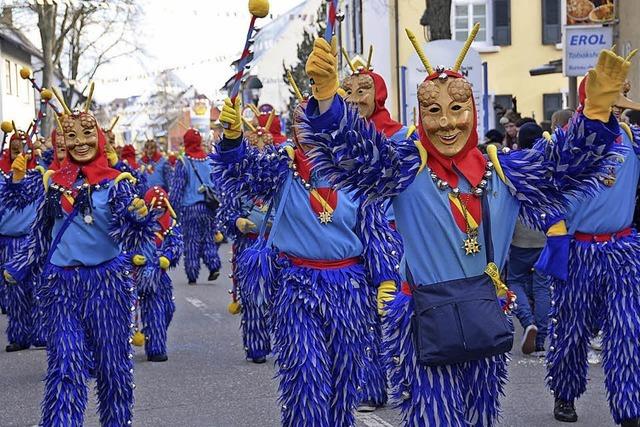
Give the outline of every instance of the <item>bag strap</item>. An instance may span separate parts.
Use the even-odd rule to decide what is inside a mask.
[[[45,265],[49,264],[54,253],[59,243],[65,232],[71,223],[78,213],[78,204],[75,204],[73,209],[71,213],[67,216],[51,245],[47,254]]]
[[[200,175],[195,167],[192,162],[191,159],[187,158],[187,160],[189,163],[193,171],[195,172],[196,176],[200,183],[200,185],[204,186],[205,185]]]
[[[490,209],[488,201],[488,196],[484,195],[481,202],[482,204],[482,217],[483,229],[485,245],[485,252],[487,264],[494,262],[494,248],[492,238]]]

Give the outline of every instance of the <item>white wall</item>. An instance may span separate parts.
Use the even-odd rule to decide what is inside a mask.
[[[35,117],[35,105],[34,92],[30,82],[21,78],[19,74],[20,69],[24,66],[31,67],[31,64],[13,54],[5,47],[0,52],[0,120],[13,120],[21,130],[26,130],[30,123]]]

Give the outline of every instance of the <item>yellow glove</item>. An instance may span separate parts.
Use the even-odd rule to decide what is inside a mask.
[[[142,255],[137,254],[132,257],[132,263],[136,266],[142,266],[146,264],[146,257]]]
[[[242,126],[241,103],[240,98],[238,96],[232,104],[231,98],[226,99],[218,120],[222,123],[224,129],[224,136],[228,139],[238,139],[242,134]]]
[[[19,154],[13,162],[12,161],[11,169],[13,173],[13,181],[18,182],[22,180],[26,175],[27,163],[27,158],[23,154]]]
[[[339,86],[337,63],[337,50],[335,37],[333,37],[330,45],[326,40],[319,38],[315,40],[313,50],[306,63],[306,74],[313,80],[312,89],[314,97],[318,100],[327,100],[332,98],[337,93]]]
[[[9,272],[5,270],[4,272],[3,270],[4,281],[8,284],[16,284],[17,282]]]
[[[604,122],[608,122],[611,114],[611,109],[615,104],[620,94],[628,73],[631,63],[623,57],[617,55],[611,50],[604,50],[600,52],[596,67],[588,71],[588,79],[586,85],[586,98],[584,110],[584,114],[587,118]]]
[[[224,236],[221,232],[217,231],[214,237],[215,243],[220,243],[224,240]]]
[[[170,267],[170,263],[169,259],[163,256],[160,256],[159,259],[159,265],[161,269],[166,270]]]
[[[236,227],[241,233],[246,234],[256,229],[256,227],[255,223],[254,223],[248,219],[244,218],[238,218],[235,223]]]
[[[131,204],[128,209],[130,211],[134,211],[141,217],[145,217],[148,213],[148,209],[143,199],[138,198],[134,198]]]
[[[393,300],[397,291],[395,282],[390,280],[381,282],[378,287],[377,296],[377,300],[378,314],[382,315],[386,314],[384,310],[385,304]]]
[[[114,167],[118,162],[118,157],[116,152],[114,151],[107,151],[106,154],[108,161],[111,167]]]

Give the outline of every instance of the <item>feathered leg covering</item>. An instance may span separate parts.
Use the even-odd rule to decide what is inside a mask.
[[[413,302],[411,297],[400,292],[393,301],[387,305],[387,313],[383,320],[383,326],[385,341],[383,345],[383,356],[388,367],[391,390],[390,396],[401,410],[404,425],[414,427],[446,426],[451,427],[483,426],[483,427],[496,425],[500,412],[499,399],[507,379],[507,355],[460,364],[432,367],[420,365],[417,361],[411,328],[411,319],[413,312]]]
[[[192,206],[184,207],[181,222],[184,236],[185,252],[185,256],[184,261],[186,274],[189,281],[193,282],[197,281],[199,275],[201,258],[205,264],[211,271],[216,271],[220,269],[221,263],[218,253],[218,248],[215,242],[215,217],[203,202]]]
[[[594,332],[601,326],[603,333],[603,366],[605,374],[605,382],[611,413],[616,423],[626,420],[640,417],[640,380],[637,374],[640,370],[640,258],[640,238],[635,234],[614,242],[599,244],[572,242],[569,269],[569,279],[565,282],[554,281],[553,286],[553,295],[551,331],[551,346],[554,350],[548,352],[548,386],[559,399],[572,400],[581,396],[586,389],[587,377],[587,345]]]
[[[367,323],[368,333],[366,337],[370,338],[367,343],[363,360],[364,366],[363,372],[362,389],[359,400],[361,402],[368,402],[372,403],[376,406],[383,406],[387,401],[387,377],[385,366],[383,362],[381,354],[382,348],[382,327],[380,318],[377,308],[377,287],[369,285],[369,290],[367,314]]]
[[[362,357],[366,346],[367,336],[366,308],[369,289],[362,265],[340,269],[320,270],[289,266],[284,266],[278,278],[271,312],[272,316],[278,371],[283,426],[290,427],[315,426],[353,426],[355,422],[353,414],[361,389]]]
[[[41,298],[46,316],[49,334],[48,349],[48,366],[42,410],[41,424],[46,427],[61,426],[82,426],[87,399],[87,388],[86,383],[90,369],[95,369],[101,426],[127,426],[132,418],[133,394],[133,366],[130,342],[132,330],[134,307],[134,291],[129,269],[130,261],[127,257],[121,256],[97,267],[65,269],[49,265],[46,269],[41,291]]]
[[[172,283],[168,274],[157,266],[152,266],[153,274],[143,274],[143,279],[147,282],[139,288],[139,301],[141,312],[141,316],[143,327],[142,331],[145,336],[145,351],[147,356],[167,355],[167,331],[175,311],[175,305],[172,293]]]

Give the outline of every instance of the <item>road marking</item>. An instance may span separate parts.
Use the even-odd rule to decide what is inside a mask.
[[[369,427],[394,427],[394,426],[378,416],[374,414],[363,414],[359,413],[361,414],[356,414],[355,418],[366,426]]]
[[[185,300],[195,307],[205,316],[219,323],[222,319],[222,315],[219,313],[209,313],[207,310],[208,306],[202,301],[197,298],[191,297],[185,297]]]

